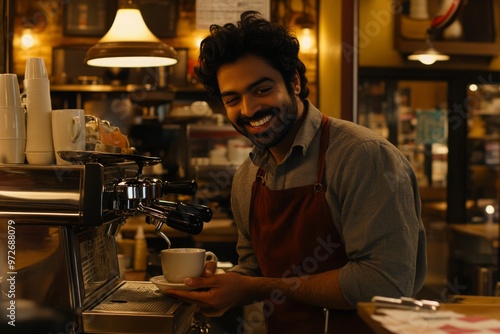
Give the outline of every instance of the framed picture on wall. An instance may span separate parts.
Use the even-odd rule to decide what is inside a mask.
[[[94,0],[91,4],[86,0],[69,0],[63,6],[63,31],[64,35],[73,36],[92,36],[101,37],[108,31],[112,24],[116,13],[117,8],[114,1],[102,0]]]
[[[185,87],[188,83],[187,73],[188,67],[188,48],[176,48],[178,62],[174,65],[169,68],[169,77],[168,82],[176,87]]]
[[[144,20],[146,24],[153,34],[159,38],[171,38],[177,36],[177,26],[179,15],[179,0],[141,0],[139,3],[139,7]]]

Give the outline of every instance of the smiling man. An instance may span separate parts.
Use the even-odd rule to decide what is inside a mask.
[[[325,323],[324,308],[330,309],[328,321],[332,332],[355,332],[360,323],[352,320],[356,304],[378,295],[391,297],[414,296],[422,286],[426,271],[425,235],[420,213],[420,199],[414,173],[406,158],[391,144],[368,129],[353,123],[325,116],[309,102],[305,65],[298,58],[299,44],[295,36],[285,28],[265,20],[257,12],[244,12],[238,24],[212,25],[209,36],[202,41],[198,66],[195,70],[199,79],[214,97],[222,102],[235,129],[251,140],[254,146],[248,158],[239,168],[234,178],[231,196],[233,215],[239,231],[238,245],[239,263],[226,273],[214,275],[213,263],[208,264],[203,277],[185,280],[185,284],[201,290],[195,291],[170,290],[171,294],[198,305],[206,315],[217,316],[234,306],[263,301],[263,311],[269,333],[322,333]]]
[[[290,79],[294,82],[285,84],[280,72],[272,67],[265,59],[255,55],[245,55],[234,62],[221,65],[217,73],[217,79],[219,83],[220,94],[229,119],[237,130],[252,141],[257,148],[262,150],[269,149],[276,160],[280,162],[292,143],[302,120],[304,105],[297,97],[300,91],[300,80],[298,72]]]

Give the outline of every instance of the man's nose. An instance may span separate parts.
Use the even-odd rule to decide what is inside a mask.
[[[246,116],[249,117],[253,116],[257,111],[261,109],[261,105],[254,99],[250,97],[243,97],[242,99],[241,110],[241,114]]]

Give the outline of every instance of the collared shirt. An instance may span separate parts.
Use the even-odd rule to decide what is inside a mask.
[[[414,296],[422,287],[426,272],[426,244],[424,227],[421,218],[420,198],[414,172],[406,157],[393,145],[371,130],[351,122],[330,118],[330,140],[326,158],[325,174],[326,194],[334,224],[345,246],[349,261],[339,272],[340,287],[345,298],[353,307],[359,302],[368,301],[375,295],[393,297]],[[271,189],[286,189],[315,183],[319,148],[320,111],[307,101],[306,114],[302,125],[289,152],[281,163],[277,164],[267,150],[261,151],[254,148],[249,157],[238,170],[233,180],[231,197],[232,211],[239,233],[237,248],[240,262],[230,270],[246,275],[258,276],[262,275],[252,249],[248,230],[251,190],[258,167],[265,170],[265,183]],[[312,220],[310,228],[315,228]]]

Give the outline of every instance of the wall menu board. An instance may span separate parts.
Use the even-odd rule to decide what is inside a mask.
[[[115,3],[104,0],[95,0],[90,4],[83,0],[76,0],[74,1],[66,1],[63,10],[63,31],[64,35],[73,36],[92,36],[101,37],[108,31],[112,24],[116,11]]]
[[[210,1],[202,0],[196,0],[196,29],[205,30],[209,29],[210,25],[215,24],[222,25],[229,22],[233,22],[234,23],[238,21],[241,13],[247,10],[254,10],[260,12],[265,19],[270,19],[270,0],[254,0],[250,1],[238,0],[214,0]]]
[[[177,26],[179,15],[179,0],[141,0],[139,3],[141,13],[146,24],[153,34],[159,38],[171,38],[177,36]]]

